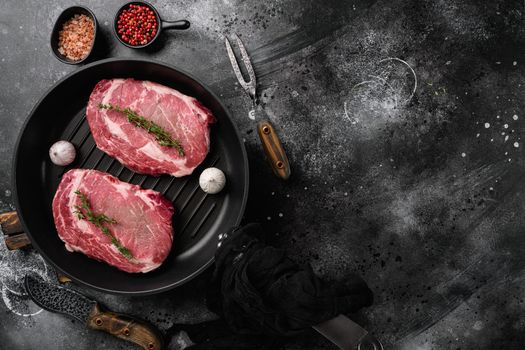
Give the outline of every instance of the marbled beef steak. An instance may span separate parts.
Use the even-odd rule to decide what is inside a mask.
[[[176,90],[153,82],[130,79],[101,80],[95,87],[91,94],[87,108],[87,119],[93,136],[98,148],[115,158],[130,169],[138,173],[153,175],[168,174],[179,177],[191,174],[196,167],[205,159],[209,149],[209,124],[216,121],[211,112],[192,97],[184,95]],[[116,106],[123,109],[128,108],[142,117],[158,125],[181,144],[184,151],[182,155],[176,148],[160,145],[153,134],[129,122],[125,114],[114,110],[100,109],[100,104]]]
[[[173,240],[172,217],[174,210],[172,204],[159,193],[152,190],[145,190],[136,185],[126,183],[108,174],[95,170],[73,169],[64,175],[59,185],[52,204],[54,220],[59,236],[65,243],[67,250],[81,252],[92,258],[105,262],[127,272],[148,272],[160,266],[170,252]],[[107,219],[97,223],[88,219],[100,219],[101,215],[105,215]],[[88,210],[81,199],[83,194],[89,206]],[[108,228],[105,233],[103,227]]]

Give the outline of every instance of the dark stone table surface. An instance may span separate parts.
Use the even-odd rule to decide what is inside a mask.
[[[165,19],[189,18],[193,26],[186,32],[165,33],[159,46],[147,52],[126,49],[111,36],[110,23],[121,1],[86,0],[82,3],[94,10],[107,43],[106,57],[152,57],[191,72],[222,97],[245,140],[251,167],[251,189],[245,221],[261,221],[274,245],[282,246],[297,262],[310,263],[319,275],[342,280],[356,271],[368,281],[376,296],[374,305],[352,317],[384,341],[386,349],[522,349],[525,338],[525,190],[524,132],[525,30],[523,1],[434,0],[350,1],[329,0],[249,1],[233,0],[211,1],[152,1]],[[72,1],[3,0],[0,7],[0,211],[14,209],[11,188],[12,153],[18,132],[36,101],[55,82],[78,68],[60,63],[50,54],[49,37],[54,20]],[[2,292],[0,307],[0,349],[132,349],[129,345],[85,328],[59,315],[40,311],[17,295],[24,270],[46,270],[36,252],[8,252],[0,242],[0,281]],[[223,36],[240,33],[254,61],[260,84],[261,99],[279,131],[293,167],[293,177],[286,183],[274,178],[265,161],[252,122],[247,118],[250,102],[234,78],[222,40]],[[214,318],[204,305],[205,274],[184,286],[164,294],[145,297],[121,297],[84,290],[113,309],[145,317],[164,330],[175,322],[193,323]],[[289,342],[288,349],[330,349],[334,346],[313,332]]]

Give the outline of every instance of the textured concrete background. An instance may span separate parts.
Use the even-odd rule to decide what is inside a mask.
[[[84,1],[95,13],[107,42],[106,57],[143,56],[165,61],[193,73],[222,97],[245,139],[250,160],[252,185],[246,219],[263,222],[274,244],[284,247],[297,261],[308,262],[323,276],[340,279],[357,270],[370,284],[376,295],[376,304],[353,317],[378,336],[388,349],[522,349],[525,338],[525,272],[524,165],[522,136],[525,130],[524,93],[525,42],[523,1],[485,1],[467,0],[319,1],[152,1],[165,19],[187,18],[193,23],[189,31],[163,34],[162,44],[147,52],[135,52],[115,42],[109,25],[120,2]],[[21,126],[33,105],[51,84],[77,68],[59,63],[49,52],[49,34],[55,18],[72,2],[54,0],[48,3],[9,0],[1,3],[0,20],[0,210],[12,210],[10,176],[13,145]],[[85,330],[81,325],[58,315],[43,312],[20,297],[20,278],[28,268],[46,274],[45,266],[34,252],[8,253],[0,242],[0,280],[4,302],[0,302],[0,347],[8,349],[89,349],[98,348],[127,349],[132,347],[104,335]],[[235,81],[222,41],[222,34],[241,33],[254,62],[267,111],[280,133],[293,166],[293,178],[285,184],[273,177],[263,158],[253,126],[247,117],[250,102]],[[165,329],[175,322],[197,322],[215,317],[205,309],[203,296],[206,279],[205,274],[185,286],[163,295],[140,298],[125,298],[86,291],[115,310],[140,315]],[[332,349],[332,345],[313,333],[290,342],[288,349]]]

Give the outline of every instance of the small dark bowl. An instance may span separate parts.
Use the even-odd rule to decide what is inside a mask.
[[[91,55],[93,53],[97,36],[98,23],[96,18],[93,12],[89,9],[83,6],[74,6],[66,9],[60,14],[54,25],[51,36],[50,42],[52,51],[57,59],[64,63],[74,65],[82,63],[86,61]],[[72,60],[63,55],[58,51],[59,37],[59,33],[62,29],[64,23],[76,14],[85,15],[90,17],[94,23],[94,35],[92,45],[90,51],[83,59],[77,60]]]
[[[147,47],[153,43],[159,36],[162,31],[170,29],[183,30],[190,28],[190,22],[186,20],[170,21],[166,21],[162,20],[158,12],[154,6],[147,2],[143,1],[132,1],[127,3],[120,7],[115,16],[114,19],[113,31],[118,40],[124,45],[130,48],[139,49]],[[121,39],[118,33],[118,21],[119,17],[124,10],[128,8],[130,4],[136,5],[140,5],[149,7],[154,13],[156,17],[157,27],[157,31],[154,37],[147,43],[143,45],[131,45],[127,43]]]

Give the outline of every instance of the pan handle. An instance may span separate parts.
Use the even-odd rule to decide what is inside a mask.
[[[2,231],[4,235],[5,244],[9,250],[15,250],[30,246],[31,242],[28,236],[24,232],[16,211],[11,211],[9,212],[0,213],[0,226]]]
[[[184,30],[189,28],[190,26],[190,22],[186,20],[170,21],[166,21],[162,20],[162,30],[174,29],[179,30]]]

